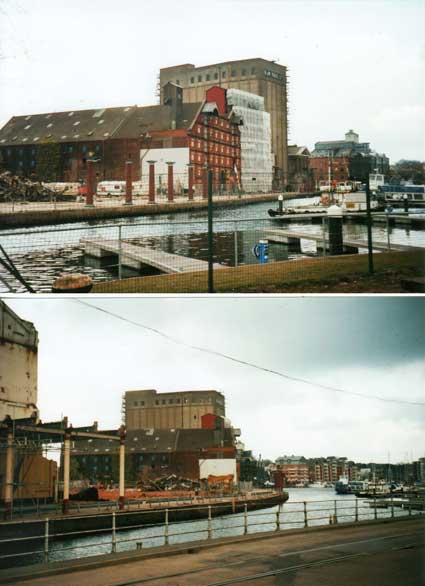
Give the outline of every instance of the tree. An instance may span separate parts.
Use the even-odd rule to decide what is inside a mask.
[[[417,160],[406,160],[402,159],[395,164],[392,170],[392,177],[400,181],[404,181],[414,183],[412,184],[420,185],[425,183],[425,163]]]

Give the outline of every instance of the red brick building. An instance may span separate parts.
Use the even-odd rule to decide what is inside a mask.
[[[325,181],[327,182],[330,175],[333,188],[335,188],[337,183],[349,180],[351,176],[350,167],[350,158],[347,156],[342,156],[335,158],[319,156],[311,156],[309,162],[309,166],[313,174],[316,188],[318,187],[320,181]]]
[[[296,464],[282,464],[278,466],[278,470],[283,474],[285,480],[285,484],[289,486],[294,486],[298,484],[305,485],[309,483],[309,469],[307,464],[301,463]]]
[[[158,154],[159,149],[188,148],[187,164],[192,163],[195,171],[194,178],[198,184],[205,180],[205,165],[214,172],[214,183],[226,184],[237,181],[240,176],[240,121],[227,106],[225,89],[218,87],[209,88],[204,102],[184,104],[182,88],[169,82],[163,89],[163,104],[157,106],[113,108],[52,113],[13,117],[0,131],[0,167],[22,176],[33,177],[46,181],[85,181],[87,172],[87,159],[97,160],[96,170],[97,180],[125,180],[125,162],[130,159],[134,162],[133,169],[133,180],[141,179],[140,149]]]

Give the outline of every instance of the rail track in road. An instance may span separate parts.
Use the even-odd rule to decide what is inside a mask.
[[[425,546],[425,538],[423,530],[394,535],[330,544],[317,547],[303,549],[277,554],[275,558],[287,558],[329,550],[360,546],[364,546],[362,551],[339,555],[316,560],[308,561],[266,571],[249,573],[243,575],[220,580],[197,582],[197,586],[230,586],[234,584],[245,584],[259,582],[271,577],[306,569],[332,565],[343,562],[398,550],[409,549]],[[202,574],[207,572],[206,580],[211,580],[211,573],[219,568],[216,564],[211,564],[196,569],[159,575],[110,584],[113,586],[142,586],[165,580],[177,579],[197,575],[200,580]],[[270,563],[270,556],[258,556],[246,560],[223,563],[223,567],[218,569],[225,570],[229,568],[244,567],[257,563]],[[387,542],[409,538],[408,543],[403,543],[396,546],[392,544],[388,547],[381,548],[376,551],[368,551],[365,547]],[[195,547],[194,554],[200,549]]]

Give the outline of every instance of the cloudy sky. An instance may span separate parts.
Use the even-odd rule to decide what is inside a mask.
[[[340,139],[349,128],[353,128],[379,152],[386,152],[393,162],[402,158],[423,158],[425,150],[424,53],[424,26],[425,4],[422,0],[215,0],[209,2],[162,0],[127,0],[124,4],[111,0],[0,0],[0,127],[13,115],[110,106],[155,104],[156,77],[160,68],[186,62],[202,65],[229,60],[257,57],[273,60],[290,67],[290,141],[312,148],[316,140]]]
[[[53,299],[6,299],[7,303],[23,318],[34,322],[39,332],[39,406],[43,421],[55,420],[66,414],[74,425],[89,424],[96,419],[103,428],[119,427],[123,391],[150,388],[165,391],[216,389],[225,394],[228,415],[235,427],[240,427],[247,448],[272,460],[282,454],[304,455],[308,457],[333,455],[349,457],[357,461],[399,462],[425,456],[425,406],[387,402],[323,390],[314,385],[306,385],[176,344],[154,333],[83,305],[72,299]],[[266,368],[352,392],[411,402],[425,402],[425,363],[424,359],[425,299],[404,297],[345,297],[202,298],[83,298],[86,302],[166,333],[186,343],[205,347]]]

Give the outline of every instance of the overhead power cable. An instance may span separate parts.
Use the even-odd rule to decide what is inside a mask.
[[[205,347],[192,344],[168,334],[156,328],[152,327],[122,316],[93,304],[75,298],[74,301],[122,321],[156,334],[169,341],[177,345],[180,345],[196,351],[223,358],[236,363],[292,381],[297,382],[335,393],[345,394],[359,397],[371,400],[376,400],[384,402],[417,406],[425,406],[424,402],[388,398],[377,395],[363,393],[331,386],[288,374],[284,372],[262,366],[249,361],[243,360],[225,353]]]

